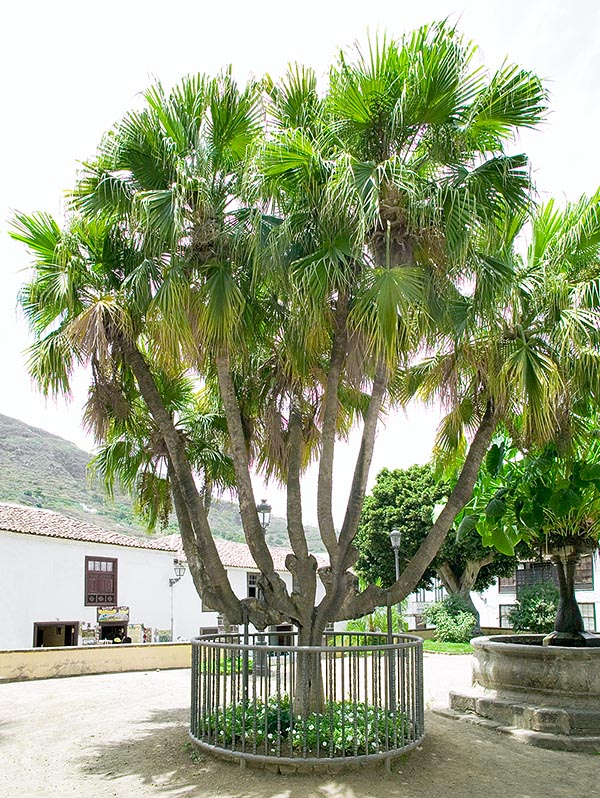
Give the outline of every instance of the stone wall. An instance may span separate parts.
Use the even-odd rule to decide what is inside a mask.
[[[184,668],[190,667],[191,659],[191,647],[189,643],[134,644],[70,647],[42,648],[0,651],[0,682],[52,678],[92,674]]]

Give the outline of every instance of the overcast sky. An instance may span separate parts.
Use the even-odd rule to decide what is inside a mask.
[[[421,0],[420,4],[392,0],[323,0],[208,3],[189,0],[105,0],[101,2],[25,0],[5,5],[0,13],[0,80],[3,109],[0,131],[2,162],[0,177],[0,412],[62,436],[89,450],[94,445],[79,426],[85,392],[84,378],[77,381],[73,402],[46,402],[33,390],[26,372],[24,352],[30,340],[16,309],[16,294],[26,275],[27,257],[24,249],[8,238],[6,227],[12,208],[28,212],[43,210],[61,216],[63,192],[72,185],[78,162],[92,155],[103,132],[139,100],[139,94],[156,76],[168,85],[191,71],[215,72],[231,62],[239,80],[268,73],[279,76],[290,61],[304,61],[324,77],[335,51],[380,30],[396,36],[426,22],[448,17],[479,46],[483,63],[493,70],[506,58],[544,77],[551,96],[551,113],[541,129],[524,135],[517,148],[530,156],[541,198],[576,199],[582,192],[593,193],[600,184],[598,132],[600,128],[600,4],[593,0],[475,0]],[[438,416],[435,411],[419,410],[389,421],[380,434],[371,477],[382,467],[401,467],[428,460]],[[340,499],[348,483],[352,449],[343,452],[338,486]],[[283,512],[282,500],[271,485],[269,495],[276,510]],[[307,496],[308,515],[313,513]]]

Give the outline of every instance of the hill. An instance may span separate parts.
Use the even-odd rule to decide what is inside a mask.
[[[138,521],[133,510],[131,499],[125,494],[116,492],[113,500],[106,496],[101,485],[94,480],[88,469],[90,454],[66,440],[7,416],[0,415],[0,501],[11,502],[54,510],[65,515],[85,520],[100,527],[134,535],[146,535],[144,527]],[[215,498],[212,504],[209,518],[215,537],[238,541],[244,540],[237,503]],[[267,540],[271,546],[289,546],[284,519],[272,517],[267,533]],[[315,551],[322,551],[323,547],[316,529],[308,528],[309,548]],[[177,526],[174,518],[165,532],[177,532]]]

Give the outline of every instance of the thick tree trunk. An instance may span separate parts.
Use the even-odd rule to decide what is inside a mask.
[[[324,693],[321,657],[321,652],[298,652],[296,656],[296,665],[293,702],[293,710],[295,714],[305,717],[313,713],[322,713],[324,705]],[[311,623],[299,630],[298,643],[300,647],[317,647],[322,645],[324,628],[323,624],[315,625],[316,615],[313,613]]]
[[[574,577],[576,566],[579,556],[575,554],[564,557],[557,554],[551,558],[557,569],[559,584],[559,602],[554,626],[554,630],[559,633],[577,635],[584,630],[584,622],[575,596]]]

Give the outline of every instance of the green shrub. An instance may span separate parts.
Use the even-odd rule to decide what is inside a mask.
[[[403,714],[364,704],[340,701],[326,703],[321,714],[313,713],[304,718],[292,714],[289,696],[282,696],[278,702],[276,698],[269,698],[266,703],[260,700],[241,702],[206,718],[200,728],[200,733],[208,731],[218,739],[218,744],[226,748],[234,743],[240,748],[243,740],[247,748],[266,746],[268,754],[277,754],[282,741],[286,740],[294,751],[315,755],[318,751],[329,756],[362,755],[387,749],[389,740],[398,739],[398,744],[409,736],[409,722]]]
[[[346,632],[387,632],[387,607],[378,607],[373,613],[356,619],[348,620],[346,627]],[[408,628],[403,616],[398,610],[397,604],[391,607],[392,621],[392,631],[396,633],[404,632]],[[380,645],[385,642],[379,637],[375,636],[372,638],[366,638],[359,643],[362,645]]]
[[[467,643],[471,640],[476,622],[475,616],[468,610],[468,605],[463,598],[457,595],[451,595],[442,601],[425,608],[425,616],[428,622],[436,626],[434,638],[441,642]]]
[[[538,633],[547,633],[553,630],[558,606],[559,592],[553,582],[542,582],[520,589],[517,605],[508,612],[508,620],[514,631],[528,631]]]

